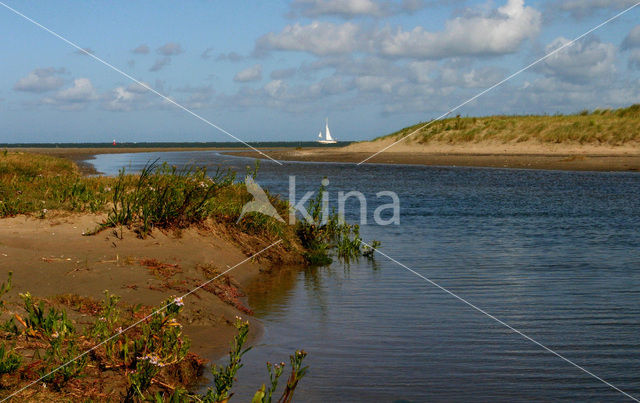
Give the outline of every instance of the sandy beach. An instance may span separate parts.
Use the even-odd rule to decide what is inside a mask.
[[[12,287],[2,296],[3,318],[14,318],[19,323],[24,323],[24,295],[30,294],[38,301],[65,311],[75,327],[80,329],[91,328],[97,320],[106,291],[121,298],[120,306],[151,313],[169,299],[186,295],[179,321],[190,341],[190,353],[206,360],[218,359],[229,351],[229,344],[237,333],[237,317],[250,322],[249,344],[261,337],[262,326],[254,317],[245,290],[259,278],[270,273],[297,269],[305,264],[301,247],[294,238],[274,244],[279,239],[268,232],[247,231],[224,220],[212,218],[186,226],[157,227],[143,237],[136,226],[100,227],[108,217],[106,213],[76,212],[41,207],[34,212],[4,215],[0,222],[0,283],[6,283],[12,272]],[[92,376],[103,377],[102,383],[91,391],[93,397],[117,398],[127,386],[125,377],[108,372],[94,373],[85,380],[90,383],[95,381]],[[65,149],[41,149],[37,152],[80,161],[104,150]],[[26,188],[3,188],[12,195],[0,201],[8,205],[28,196]],[[50,399],[51,395],[39,395],[38,389],[30,389],[25,396],[27,400]],[[73,396],[82,386],[77,385],[66,388],[67,397]],[[20,380],[14,377],[9,381],[4,377],[6,385],[20,385]],[[26,152],[13,161],[30,160]],[[198,379],[188,377],[184,384],[191,384]],[[38,205],[46,206],[45,200],[36,199]],[[86,168],[81,170],[86,174],[96,172]],[[91,341],[85,341],[84,349],[91,347]],[[117,152],[132,152],[121,149]]]
[[[169,296],[182,295],[207,280],[238,264],[254,253],[269,245],[268,241],[237,232],[231,233],[225,227],[211,223],[205,226],[174,232],[154,231],[151,237],[141,239],[131,230],[107,230],[91,236],[82,236],[86,232],[93,230],[105,216],[56,213],[47,219],[25,216],[0,219],[0,278],[5,279],[9,271],[13,271],[13,289],[48,298],[63,294],[71,294],[101,300],[105,289],[121,296],[126,303],[154,307]],[[219,280],[191,295],[185,302],[184,321],[186,334],[192,339],[194,352],[210,358],[224,354],[235,331],[232,325],[237,315],[251,320],[250,307],[246,306],[243,289],[261,273],[269,271],[275,265],[301,263],[295,255],[277,247],[237,267]],[[259,337],[260,327],[256,321],[251,338]],[[16,294],[8,300],[20,301]]]
[[[397,144],[370,158],[375,153],[390,145],[391,141],[375,141],[377,142],[357,143],[341,148],[312,148],[285,150],[271,150],[267,152],[273,158],[286,161],[338,162],[358,163],[366,159],[366,163],[404,164],[438,166],[489,167],[502,168],[595,171],[640,171],[640,147],[633,146],[615,147],[597,147],[529,144],[474,144],[452,145],[443,144],[415,145]],[[232,152],[232,154],[259,158],[265,157],[253,151]]]

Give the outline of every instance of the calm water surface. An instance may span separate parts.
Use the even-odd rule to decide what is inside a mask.
[[[287,163],[282,167],[263,161],[257,181],[265,187],[288,198],[288,175],[296,175],[299,199],[304,192],[317,189],[323,177],[328,177],[332,206],[337,207],[337,191],[359,190],[367,195],[370,222],[376,205],[390,202],[388,198],[376,199],[377,191],[394,190],[401,198],[401,226],[362,226],[363,239],[378,239],[387,254],[634,396],[640,397],[640,175],[633,173],[601,173],[374,165]],[[323,268],[311,268],[259,279],[251,288],[250,305],[265,325],[265,335],[246,357],[245,367],[240,370],[236,401],[248,401],[258,386],[267,381],[265,361],[284,362],[292,351],[302,348],[309,352],[310,371],[297,392],[298,401],[320,402],[341,401],[423,402],[428,401],[625,401],[626,397],[380,255],[374,264],[364,261],[345,267],[339,263]],[[101,171],[113,175],[121,166],[135,170],[157,157],[176,165],[192,164],[229,167],[242,171],[254,160],[205,152],[158,153],[101,155],[91,162]],[[358,210],[355,202],[347,219],[358,220]]]

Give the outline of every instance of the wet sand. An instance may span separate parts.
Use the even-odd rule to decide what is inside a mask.
[[[640,154],[585,154],[561,153],[539,154],[501,153],[459,153],[399,152],[383,152],[370,159],[365,163],[403,164],[437,166],[489,167],[502,168],[564,170],[591,171],[640,171]],[[344,151],[337,149],[306,148],[295,150],[274,150],[266,152],[273,158],[284,161],[341,162],[358,163],[371,156],[373,152]],[[227,154],[259,158],[265,157],[253,151],[241,151]]]

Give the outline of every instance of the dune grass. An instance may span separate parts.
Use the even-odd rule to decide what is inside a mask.
[[[632,142],[640,142],[640,103],[629,107],[613,110],[609,109],[589,111],[585,110],[577,114],[567,115],[537,116],[533,115],[523,116],[453,117],[434,122],[414,135],[407,141],[423,144],[432,142],[453,144],[468,143],[495,142],[504,143],[533,142],[553,144],[563,143],[570,144],[619,146]],[[417,130],[428,122],[422,122],[374,140],[389,139],[397,140]]]
[[[105,229],[126,227],[135,231],[143,239],[156,228],[178,230],[194,225],[201,225],[211,220],[251,236],[257,236],[271,241],[282,239],[285,247],[300,245],[302,254],[310,264],[323,265],[330,263],[329,251],[335,251],[338,258],[346,263],[363,255],[358,226],[339,222],[337,215],[331,214],[326,224],[320,224],[321,199],[324,190],[321,186],[316,198],[309,201],[309,208],[317,225],[300,221],[293,226],[259,213],[248,213],[239,220],[244,205],[253,199],[243,182],[237,181],[235,172],[219,170],[210,174],[205,168],[195,167],[178,168],[166,164],[150,163],[137,174],[128,174],[123,168],[116,177],[84,177],[73,162],[50,156],[37,154],[0,152],[0,218],[23,214],[27,214],[42,218],[61,212],[80,212],[101,213],[107,218],[86,235],[96,234]],[[289,203],[266,192],[271,203],[283,218],[289,215]],[[249,170],[246,174],[255,176],[258,169],[257,165],[254,170]]]
[[[70,161],[44,155],[2,151],[0,155],[0,217],[12,216],[19,214],[36,213],[43,216],[48,210],[60,210],[78,212],[98,212],[103,210],[109,198],[107,189],[109,185],[109,178],[90,178],[81,176],[76,165]]]
[[[248,213],[240,222],[236,223],[244,204],[252,199],[243,183],[237,182],[235,173],[228,171],[207,172],[205,168],[191,167],[181,169],[165,164],[150,163],[138,174],[128,174],[123,169],[117,177],[85,177],[71,161],[46,155],[16,152],[0,151],[0,217],[28,214],[43,218],[55,212],[85,212],[106,214],[107,218],[98,228],[96,232],[107,227],[126,226],[132,228],[143,238],[155,228],[178,229],[199,224],[209,219],[231,225],[249,234],[290,238],[295,232],[285,224],[260,214]],[[286,216],[289,210],[286,203],[274,196],[269,195],[271,201],[282,216]]]

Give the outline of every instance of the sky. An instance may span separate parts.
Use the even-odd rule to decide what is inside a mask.
[[[244,141],[314,141],[328,116],[332,134],[340,140],[366,140],[435,118],[636,3],[638,0],[491,0],[487,1],[443,0],[341,0],[237,1],[215,0],[183,1],[61,1],[31,2],[0,0],[23,14]],[[0,143],[25,142],[73,142],[234,141],[230,137],[0,5]],[[454,112],[463,116],[572,113],[587,109],[624,107],[640,101],[640,6]]]

